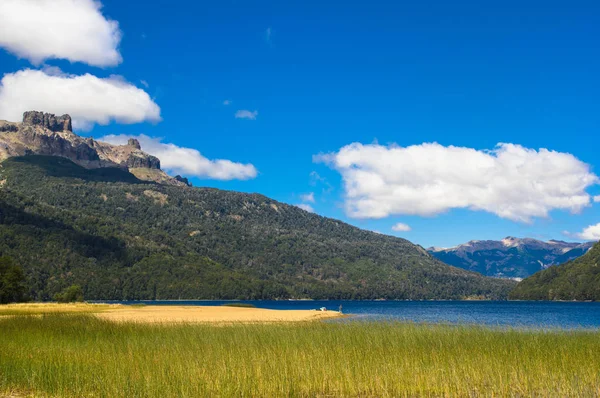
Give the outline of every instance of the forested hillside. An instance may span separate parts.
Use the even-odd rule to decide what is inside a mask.
[[[87,170],[64,158],[47,156],[28,156],[6,159],[0,168],[0,255],[10,256],[25,269],[32,298],[46,300],[70,284],[81,284],[86,299],[119,299],[234,298],[257,299],[277,298],[418,299],[455,299],[468,297],[505,298],[514,284],[509,281],[486,278],[475,273],[448,266],[433,258],[423,249],[405,240],[361,230],[336,220],[325,218],[256,194],[246,194],[213,189],[169,186],[140,181],[126,171],[114,168]]]
[[[588,253],[568,263],[558,266],[553,266],[537,273],[519,283],[510,295],[512,299],[527,300],[591,300],[596,301],[600,300],[600,243],[596,243]]]

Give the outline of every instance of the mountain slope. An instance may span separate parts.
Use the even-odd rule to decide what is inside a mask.
[[[247,298],[274,298],[433,299],[454,299],[472,296],[504,299],[514,284],[508,281],[485,278],[480,275],[448,266],[433,258],[423,249],[405,240],[361,230],[336,220],[325,218],[259,195],[182,186],[176,187],[140,181],[125,170],[115,169],[87,170],[63,158],[46,156],[12,157],[0,164],[0,254],[11,256],[24,266],[32,287],[31,296],[43,300],[72,283],[82,284],[87,299]]]
[[[591,300],[596,301],[600,300],[600,243],[596,243],[588,253],[564,265],[554,266],[539,272],[520,282],[510,294],[511,299],[524,300]]]
[[[428,252],[445,263],[461,268],[477,272],[487,276],[517,278],[524,278],[553,265],[557,265],[574,259],[584,254],[592,247],[594,243],[572,243],[553,240],[546,242],[528,238],[523,239],[508,237],[500,241],[471,241],[450,249],[429,248]]]

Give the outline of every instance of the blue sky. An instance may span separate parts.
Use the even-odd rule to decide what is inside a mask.
[[[444,204],[429,212],[422,209],[432,198],[427,184],[417,190],[424,194],[415,209],[386,195],[386,204],[392,203],[396,209],[374,219],[372,213],[358,217],[348,210],[348,194],[343,181],[344,171],[331,159],[316,163],[315,154],[337,154],[350,143],[373,144],[387,154],[394,143],[401,147],[436,142],[443,148],[454,146],[480,151],[493,150],[498,143],[511,143],[536,151],[543,148],[573,156],[580,164],[566,166],[560,185],[544,191],[558,192],[565,182],[600,173],[597,149],[600,139],[600,49],[599,2],[468,1],[452,4],[446,1],[401,2],[379,1],[325,2],[321,1],[283,2],[123,1],[103,0],[102,17],[117,22],[122,36],[117,47],[122,63],[107,55],[109,66],[66,50],[65,56],[34,57],[23,55],[28,42],[20,38],[0,42],[0,74],[10,74],[27,69],[60,68],[62,74],[76,75],[91,74],[103,79],[114,75],[145,92],[160,109],[160,123],[151,117],[141,117],[140,123],[118,120],[103,126],[92,121],[81,134],[91,136],[124,135],[162,137],[164,142],[198,150],[207,159],[226,159],[255,167],[255,178],[222,180],[189,174],[194,185],[260,193],[290,204],[307,203],[320,215],[341,219],[359,227],[405,238],[424,246],[452,246],[473,239],[499,239],[510,236],[576,240],[597,235],[578,235],[586,228],[600,223],[600,206],[590,198],[600,193],[596,182],[549,198],[535,192],[510,195],[523,189],[525,182],[493,191],[509,198],[490,199],[483,204],[468,203],[464,206]],[[527,221],[500,214],[496,202],[505,208],[528,199],[541,202],[548,216],[532,215]],[[549,158],[550,172],[539,169],[524,177],[533,183],[551,184],[561,159]],[[555,206],[556,201],[580,198],[582,191],[590,195],[588,206]],[[240,109],[258,113],[254,120],[234,117]],[[433,168],[425,178],[440,184],[439,168]],[[458,154],[439,167],[450,170],[462,155]],[[397,222],[409,225],[410,231],[392,231]],[[467,189],[453,183],[448,197]],[[315,201],[303,201],[301,195],[313,192]],[[392,167],[392,179],[405,169]],[[587,174],[577,168],[582,165],[590,166]]]

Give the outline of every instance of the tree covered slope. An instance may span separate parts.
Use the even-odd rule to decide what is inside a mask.
[[[528,300],[591,300],[596,301],[600,300],[600,243],[597,243],[584,255],[568,263],[558,266],[553,266],[537,273],[519,283],[510,295],[511,299]]]
[[[490,278],[446,265],[430,256],[425,250],[405,240],[361,230],[339,221],[319,216],[259,195],[200,188],[167,186],[140,181],[126,171],[118,169],[85,169],[64,158],[48,156],[27,156],[7,159],[0,166],[0,255],[10,256],[24,267],[33,299],[46,299],[75,282],[83,287],[86,299],[119,299],[234,298],[257,299],[277,298],[418,299],[454,299],[476,296],[490,298],[506,298],[514,283]]]

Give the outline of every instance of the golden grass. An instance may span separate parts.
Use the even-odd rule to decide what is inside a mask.
[[[0,305],[0,316],[13,315],[37,315],[59,313],[65,314],[84,313],[97,313],[109,310],[113,310],[125,307],[117,304],[100,304],[78,303],[60,304],[62,303],[20,303],[18,304],[14,304]]]
[[[76,303],[69,304],[46,303],[0,305],[0,316],[5,315],[15,316],[20,315],[38,315],[58,313],[67,314],[87,313],[109,321],[122,322],[157,323],[249,323],[278,322],[298,322],[341,317],[339,313],[335,311],[322,312],[311,310],[274,310],[255,308],[223,306],[153,306],[149,305],[137,306],[130,306],[115,304],[98,304]]]
[[[360,322],[311,322],[227,325],[219,327],[203,324],[149,324],[108,322],[91,315],[71,315],[51,314],[38,317],[22,316],[0,319],[0,391],[33,391],[35,396],[80,397],[311,397],[321,396],[342,397],[600,397],[600,333],[588,331],[531,331],[433,325],[420,325],[391,322],[366,323]]]
[[[274,310],[255,308],[216,306],[146,306],[139,308],[131,308],[131,307],[110,309],[96,315],[101,318],[112,321],[125,322],[158,323],[253,323],[276,322],[298,322],[316,320],[340,317],[340,313],[333,311],[324,312],[311,310]]]

